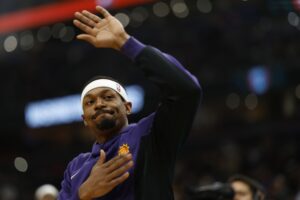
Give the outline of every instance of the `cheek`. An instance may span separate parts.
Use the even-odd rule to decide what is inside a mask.
[[[124,112],[125,107],[124,106],[122,103],[117,103],[113,105],[113,106],[118,113]]]
[[[84,109],[83,115],[83,119],[86,121],[90,121],[91,120],[92,112],[90,112],[87,108],[85,111]]]
[[[127,113],[126,115],[126,110],[124,106],[120,107],[119,106],[116,110],[116,116],[115,114],[116,118],[124,120],[125,117],[126,119]]]
[[[125,116],[127,115],[127,110],[125,106],[126,105],[122,105],[121,111],[122,115],[126,115]]]

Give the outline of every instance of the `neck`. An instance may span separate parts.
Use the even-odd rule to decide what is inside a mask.
[[[118,135],[122,129],[128,126],[128,123],[127,123],[123,126],[118,128],[116,127],[111,129],[103,130],[99,130],[95,131],[96,141],[99,143],[104,143],[108,141],[112,138]]]

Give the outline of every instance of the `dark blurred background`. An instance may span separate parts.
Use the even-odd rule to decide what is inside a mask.
[[[198,110],[190,136],[178,159],[174,186],[177,200],[183,199],[184,187],[209,184],[218,181],[225,182],[229,176],[238,173],[246,174],[260,181],[267,189],[270,198],[279,200],[300,199],[300,31],[300,0],[194,0],[136,1],[98,1],[105,5],[122,23],[131,35],[174,56],[199,79],[204,91],[203,101]],[[144,90],[142,109],[131,116],[129,121],[134,122],[152,112],[157,107],[159,90],[145,79],[128,58],[115,51],[107,49],[95,49],[90,45],[75,39],[75,35],[80,32],[71,24],[73,9],[92,9],[96,3],[86,0],[71,1],[67,0],[0,0],[0,88],[1,93],[0,160],[0,199],[32,199],[36,188],[45,183],[52,183],[59,189],[63,173],[69,161],[79,153],[90,151],[93,141],[80,120],[80,113],[72,112],[64,112],[65,107],[52,107],[62,97],[78,97],[85,82],[95,75],[105,75],[112,76],[129,86],[138,85]],[[50,107],[40,106],[34,114],[30,115],[30,106],[46,100],[55,102]],[[76,119],[64,120],[60,113],[75,115]],[[65,106],[77,107],[66,99],[61,99]],[[52,113],[55,120],[50,124],[44,121],[51,118]],[[76,2],[85,2],[74,7]],[[45,124],[38,122],[43,119]]]

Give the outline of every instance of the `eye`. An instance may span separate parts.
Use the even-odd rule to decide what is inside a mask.
[[[105,95],[105,99],[107,100],[111,100],[115,97],[112,95]]]
[[[92,105],[94,102],[94,100],[88,100],[84,103],[87,105]]]

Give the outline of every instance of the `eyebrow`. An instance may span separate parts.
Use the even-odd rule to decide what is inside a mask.
[[[89,98],[90,98],[95,95],[89,94],[88,94],[84,96],[84,99]]]

